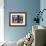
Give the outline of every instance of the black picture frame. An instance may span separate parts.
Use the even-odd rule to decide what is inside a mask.
[[[27,25],[27,13],[25,12],[10,12],[9,15],[9,26],[16,27],[22,27]]]

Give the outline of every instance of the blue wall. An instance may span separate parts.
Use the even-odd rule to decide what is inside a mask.
[[[36,24],[33,22],[34,17],[38,16],[36,15],[36,11],[37,13],[40,9],[40,0],[4,0],[4,7],[5,5],[4,10],[4,21],[5,19],[4,24],[4,32],[5,38],[4,36],[5,40],[10,41],[17,41],[21,38],[25,36],[28,32],[32,30],[32,25]],[[22,12],[20,11],[25,12],[27,12],[27,26],[25,27],[10,27],[9,24],[9,12]]]
[[[44,22],[40,21],[40,25],[45,26],[46,28],[46,10],[43,12],[42,18],[43,16],[43,21]],[[41,0],[40,3],[40,10],[43,11],[41,10],[46,9],[46,4],[46,0]]]

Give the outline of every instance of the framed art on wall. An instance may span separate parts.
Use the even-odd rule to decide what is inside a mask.
[[[10,12],[9,15],[9,25],[12,26],[26,26],[26,25],[27,21],[26,23],[27,19],[27,13],[25,12]]]

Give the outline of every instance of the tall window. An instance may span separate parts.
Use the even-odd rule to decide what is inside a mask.
[[[4,40],[4,0],[0,0],[0,42],[3,42]]]

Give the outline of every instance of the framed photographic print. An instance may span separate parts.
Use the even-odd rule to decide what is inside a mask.
[[[10,12],[9,15],[9,25],[12,26],[26,26],[26,25],[27,21],[26,23],[27,19],[27,13],[25,12]]]

